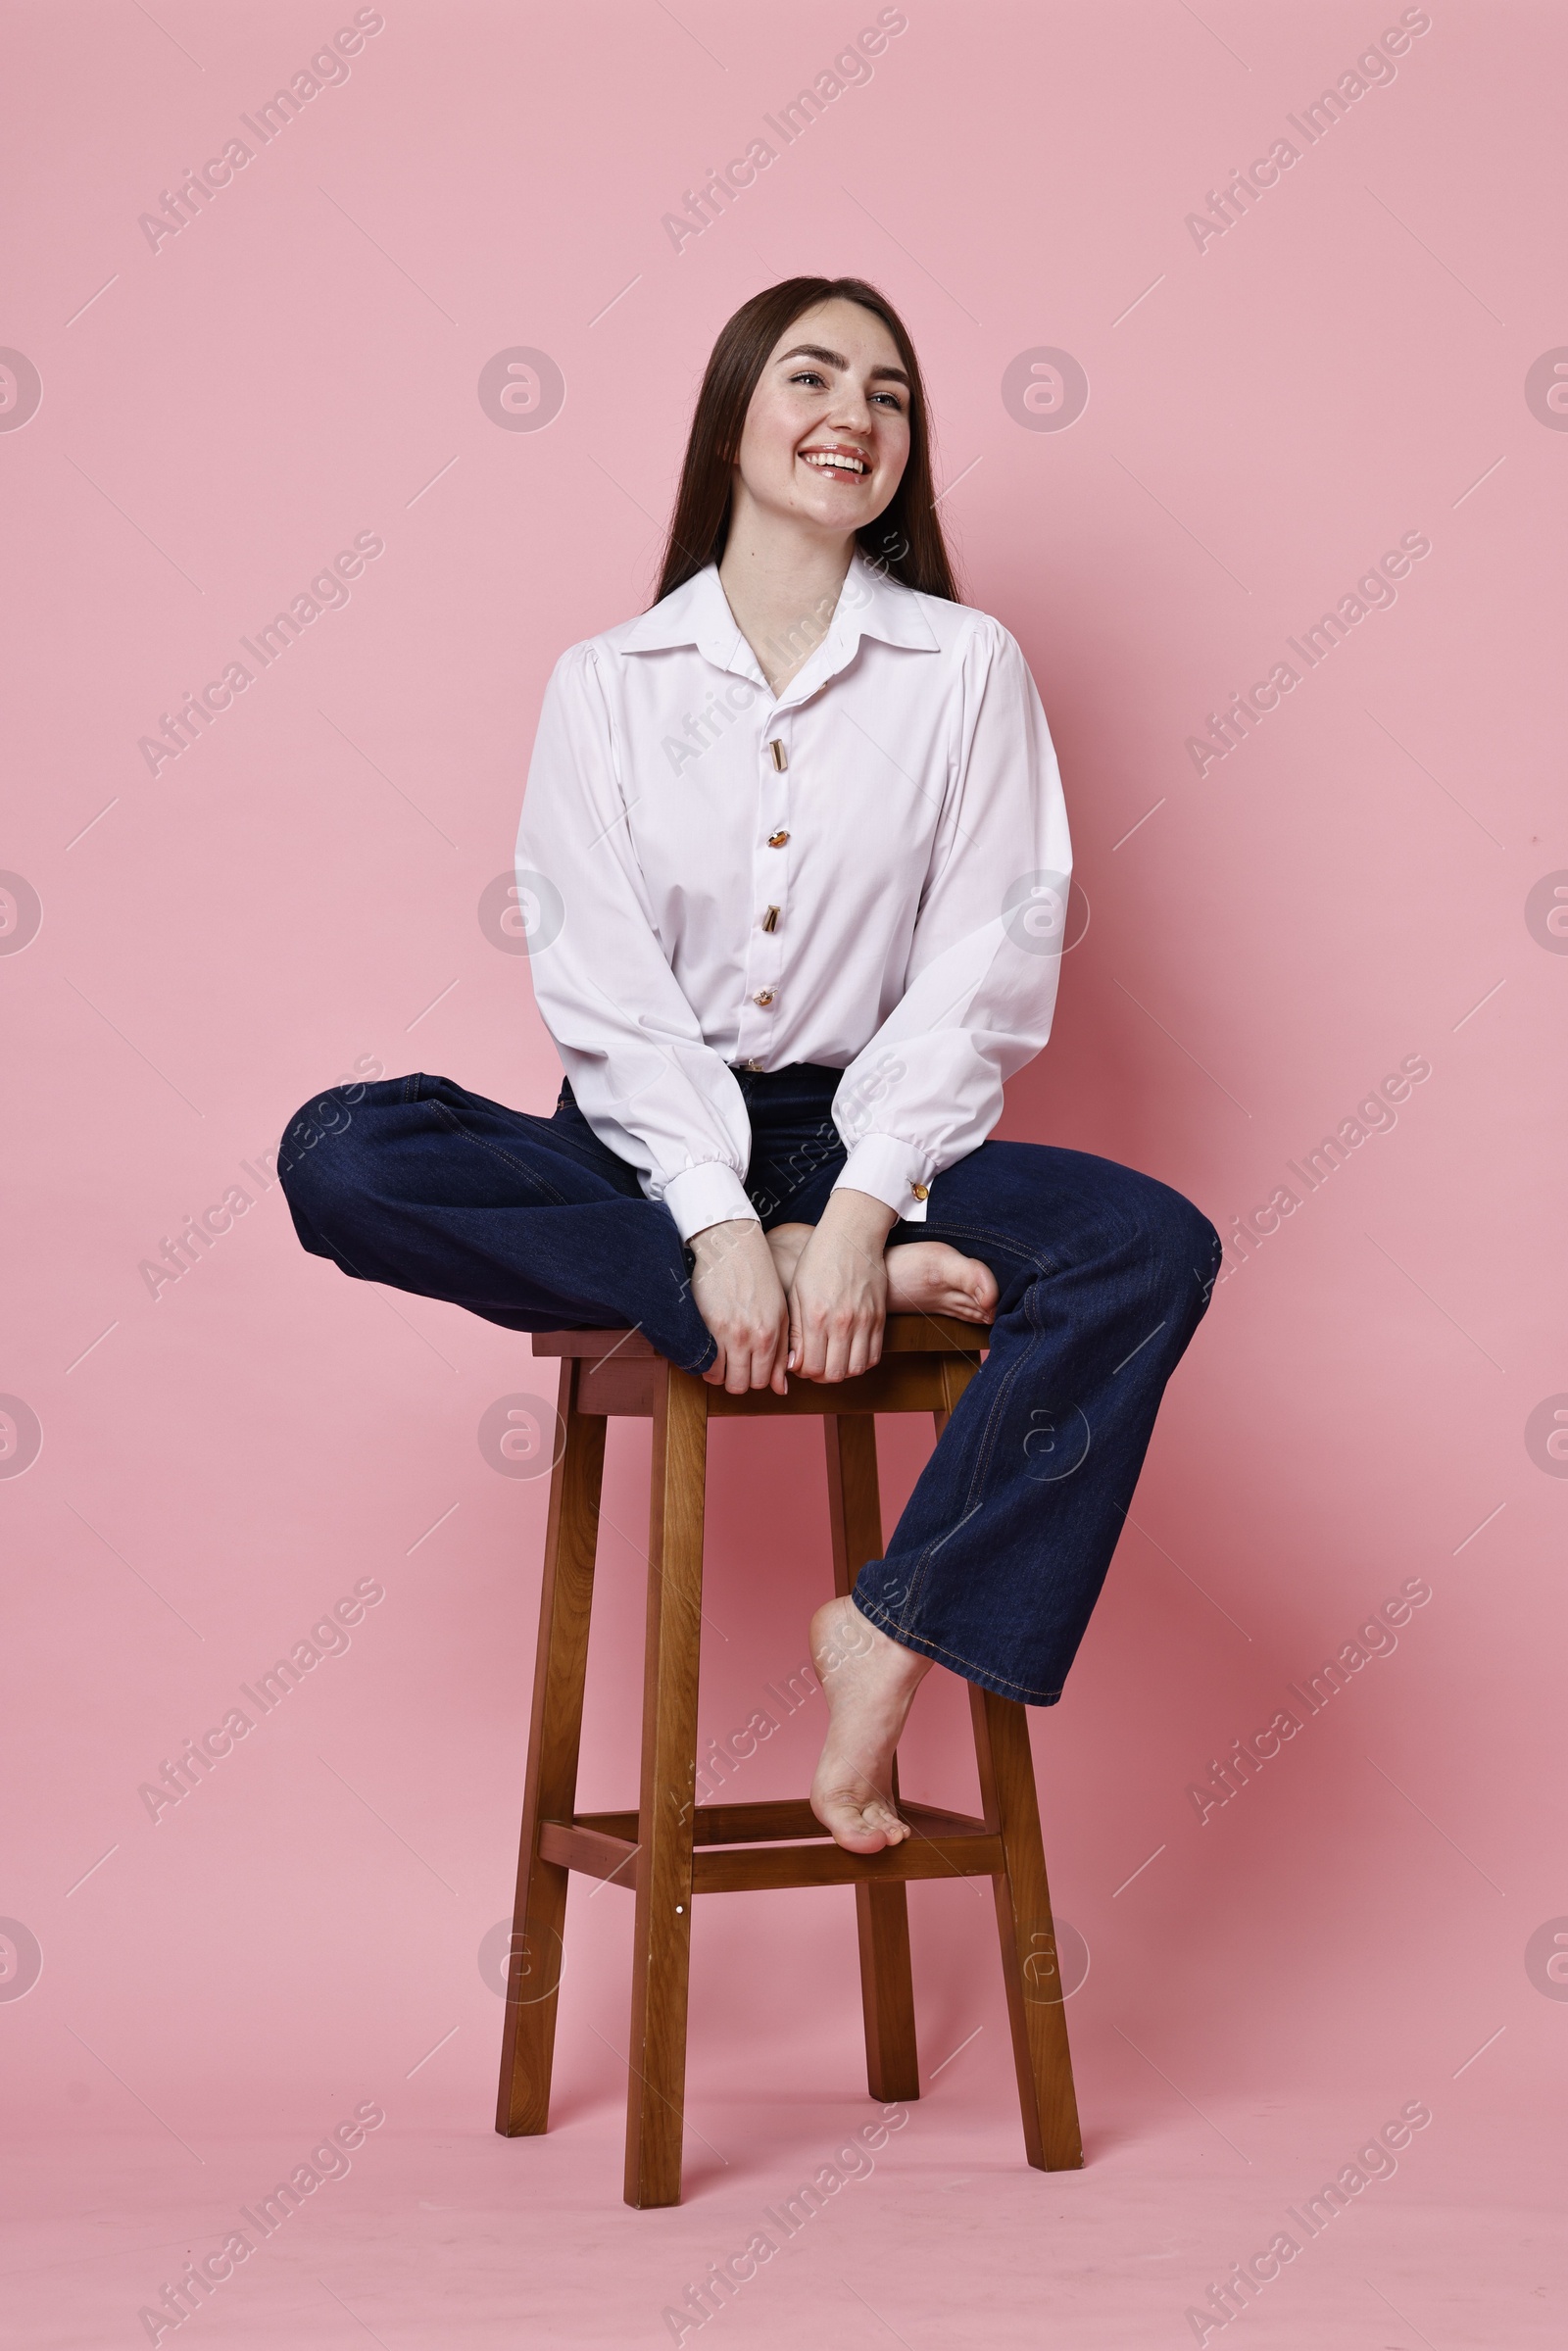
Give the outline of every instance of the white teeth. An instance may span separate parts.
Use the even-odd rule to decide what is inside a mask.
[[[807,463],[821,470],[833,469],[852,473],[859,476],[868,471],[868,467],[855,460],[830,453],[809,452],[803,455]]]

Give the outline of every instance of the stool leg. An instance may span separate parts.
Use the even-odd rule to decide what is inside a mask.
[[[1026,1707],[971,1685],[970,1693],[985,1820],[1002,1837],[1006,1870],[994,1881],[1003,1965],[1028,2161],[1032,2167],[1053,2171],[1082,2166],[1083,2155],[1042,1838]]]
[[[662,1361],[656,1368],[651,1487],[648,1602],[624,2195],[635,2208],[669,2206],[680,2202],[693,1850],[708,1401],[706,1383]]]
[[[576,1411],[580,1365],[569,1357],[563,1361],[560,1399],[566,1440],[554,1467],[550,1494],[536,1662],[496,2127],[506,2136],[546,2131],[569,1872],[540,1859],[537,1848],[540,1822],[573,1818],[600,1495],[606,1438],[606,1420]]]
[[[1051,2170],[1082,2167],[1083,2156],[1040,1823],[1026,1707],[970,1685],[970,1697],[985,1821],[1002,1837],[1006,1872],[994,1881],[1003,1968],[1028,2160],[1032,2167]],[[977,1366],[952,1359],[942,1366],[947,1409],[934,1414],[938,1439]]]
[[[897,1881],[857,1885],[856,1897],[869,2092],[879,2102],[909,2101],[920,2095],[906,1885]],[[881,1553],[882,1543],[874,1416],[864,1413],[824,1416],[835,1589],[840,1597],[851,1593],[860,1566]],[[892,1793],[897,1796],[897,1763]]]

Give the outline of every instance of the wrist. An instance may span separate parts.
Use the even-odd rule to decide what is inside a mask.
[[[750,1230],[760,1230],[760,1218],[751,1217],[742,1219],[726,1219],[707,1226],[689,1237],[687,1246],[699,1260],[723,1252]]]
[[[850,1231],[858,1240],[874,1243],[879,1249],[898,1220],[898,1211],[873,1195],[840,1184],[831,1192],[821,1222]]]

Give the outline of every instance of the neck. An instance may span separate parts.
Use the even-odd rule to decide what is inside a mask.
[[[832,537],[806,531],[790,518],[772,515],[760,509],[738,481],[725,552],[717,568],[726,599],[771,688],[776,692],[805,661],[826,634],[856,550],[854,534]]]

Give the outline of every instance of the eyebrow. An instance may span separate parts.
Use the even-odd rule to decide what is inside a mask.
[[[817,360],[842,371],[848,368],[850,362],[842,355],[822,346],[801,345],[781,356],[778,365],[802,356]],[[871,368],[870,373],[871,380],[886,379],[896,380],[909,390],[909,379],[902,368],[884,366]]]

